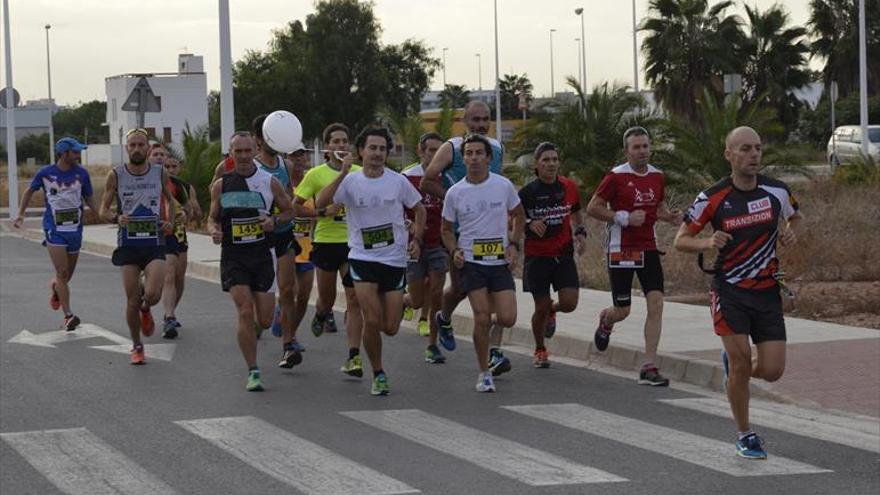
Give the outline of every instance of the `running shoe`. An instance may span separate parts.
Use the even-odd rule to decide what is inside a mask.
[[[278,365],[280,368],[289,369],[294,367],[302,362],[302,356],[301,351],[294,346],[289,343],[285,348],[282,359]]]
[[[162,338],[167,339],[175,339],[178,335],[178,329],[179,325],[174,317],[165,317],[163,325]]]
[[[441,364],[445,363],[445,356],[443,356],[439,348],[435,345],[429,345],[425,351],[425,362],[433,364]]]
[[[414,310],[411,306],[405,305],[404,308],[403,312],[402,319],[406,321],[411,321],[414,317]]]
[[[454,351],[456,347],[456,344],[452,327],[451,322],[444,322],[440,311],[435,313],[435,317],[438,327],[438,340],[443,347],[449,351]]]
[[[551,312],[544,330],[544,337],[549,339],[553,337],[557,328],[556,313],[555,311]]]
[[[280,305],[275,306],[271,328],[272,335],[279,338],[282,336],[281,315],[281,309]]]
[[[363,372],[362,361],[360,355],[355,355],[355,356],[347,360],[340,370],[347,375],[359,378],[363,376]]]
[[[316,312],[311,322],[311,330],[314,336],[318,337],[322,335],[324,331],[324,322],[322,318]]]
[[[337,333],[338,329],[333,312],[332,311],[325,317],[324,324],[324,332],[329,333]]]
[[[73,331],[80,325],[81,321],[79,317],[75,315],[71,314],[71,315],[65,317],[64,319],[63,328],[67,331]]]
[[[430,328],[428,323],[427,320],[419,320],[418,324],[417,325],[419,335],[423,337],[426,337],[430,335]]]
[[[657,386],[664,387],[669,385],[669,380],[661,375],[656,367],[653,366],[648,368],[643,368],[640,372],[639,378],[637,383],[641,385]]]
[[[494,392],[496,391],[493,379],[493,373],[488,371],[486,372],[481,372],[478,376],[478,380],[476,384],[476,392]]]
[[[499,351],[495,353],[491,353],[488,365],[492,375],[497,376],[510,371],[512,367],[510,360]]]
[[[612,331],[613,325],[606,325],[604,322],[607,309],[603,309],[600,313],[599,318],[599,323],[594,336],[595,347],[600,351],[605,351],[607,348],[610,341],[610,335]]]
[[[155,323],[153,318],[151,312],[150,308],[145,309],[143,308],[139,308],[140,316],[140,321],[142,334],[146,337],[149,337],[153,335],[155,328]]]
[[[545,349],[536,349],[534,352],[533,364],[535,368],[550,368],[549,356],[549,352]]]
[[[131,365],[141,365],[145,364],[145,355],[144,348],[142,344],[135,344],[131,350]]]
[[[737,455],[746,459],[763,460],[767,459],[767,453],[763,447],[763,440],[754,433],[751,433],[736,442]]]
[[[373,380],[371,390],[371,395],[376,396],[385,396],[390,394],[390,390],[388,385],[387,378],[384,372],[380,372]]]
[[[51,293],[49,303],[50,309],[57,311],[61,307],[60,299],[55,289],[56,284],[56,280],[52,279],[50,283],[50,287]]]
[[[249,371],[248,376],[246,387],[247,391],[262,391],[264,390],[261,379],[261,373],[259,369],[254,369]]]

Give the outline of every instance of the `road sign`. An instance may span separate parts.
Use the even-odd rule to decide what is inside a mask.
[[[25,329],[8,341],[8,342],[47,348],[57,348],[56,344],[86,339],[102,338],[115,343],[111,345],[90,345],[89,347],[95,349],[126,354],[130,352],[131,343],[129,339],[111,331],[93,324],[83,323],[74,331],[58,330],[36,334]],[[147,358],[157,359],[165,361],[172,361],[176,344],[151,344],[144,347]]]
[[[146,77],[140,77],[132,91],[121,107],[122,111],[147,112],[161,112],[161,97],[156,96],[149,84]]]
[[[0,89],[0,105],[4,108],[9,108],[7,104],[7,92],[5,88]],[[12,89],[13,95],[13,103],[12,107],[18,107],[20,103],[20,95],[18,91],[14,88]]]

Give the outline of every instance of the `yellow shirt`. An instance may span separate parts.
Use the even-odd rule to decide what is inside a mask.
[[[316,198],[320,191],[334,181],[340,172],[325,163],[309,170],[295,189],[294,194],[299,198],[306,200]],[[333,217],[319,217],[316,223],[312,240],[317,243],[347,243],[348,235],[344,209]],[[350,173],[361,169],[360,165],[351,165]]]

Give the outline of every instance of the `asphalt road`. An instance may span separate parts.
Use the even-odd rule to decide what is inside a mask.
[[[637,386],[634,379],[558,364],[547,370],[534,370],[527,355],[510,354],[515,369],[497,380],[498,394],[474,393],[476,374],[472,346],[463,341],[444,366],[423,363],[424,340],[408,330],[384,341],[391,396],[370,397],[368,380],[347,379],[337,370],[347,356],[343,333],[313,338],[304,324],[301,339],[307,348],[303,364],[291,370],[279,370],[280,342],[267,333],[258,346],[266,392],[245,392],[246,371],[235,342],[233,304],[216,284],[190,279],[178,315],[184,326],[170,361],[154,359],[142,367],[129,366],[127,354],[94,347],[116,343],[100,334],[43,346],[11,341],[25,329],[37,336],[58,329],[60,314],[49,311],[47,282],[52,272],[45,251],[37,244],[4,234],[0,239],[0,486],[2,494],[99,493],[261,494],[288,493],[563,494],[598,493],[878,493],[880,445],[859,448],[817,439],[830,428],[822,421],[802,430],[755,426],[766,439],[770,461],[739,460],[733,453],[733,426],[730,418],[679,406],[681,400],[700,396],[674,388],[654,389]],[[120,274],[107,258],[83,254],[73,280],[73,309],[84,321],[125,337]],[[146,344],[165,343],[156,334]]]

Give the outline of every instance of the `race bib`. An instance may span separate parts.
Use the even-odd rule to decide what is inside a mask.
[[[176,238],[179,243],[186,243],[186,229],[185,225],[181,224],[176,224],[173,229],[173,234]]]
[[[383,225],[362,229],[361,230],[362,238],[365,249],[372,249],[384,247],[394,244],[394,236],[393,227],[391,223]]]
[[[294,226],[293,228],[294,236],[298,238],[307,237],[311,234],[312,223],[311,219],[305,218],[298,218],[294,220]]]
[[[485,261],[503,259],[504,253],[504,246],[502,238],[496,238],[492,239],[474,239],[472,250],[474,260],[487,260]]]
[[[609,253],[608,260],[609,268],[644,268],[644,251],[622,251],[618,252]]]
[[[344,206],[333,218],[333,221],[337,223],[345,223],[346,221],[346,214]]]
[[[80,221],[80,208],[72,208],[68,209],[54,210],[54,222],[57,227],[75,227],[79,225]]]
[[[232,240],[233,244],[248,244],[262,241],[265,237],[262,225],[263,220],[259,217],[253,217],[249,218],[235,218],[231,219],[231,226]]]
[[[158,237],[158,217],[154,216],[145,216],[141,217],[131,217],[128,222],[126,229],[128,239],[140,240],[155,239]]]

